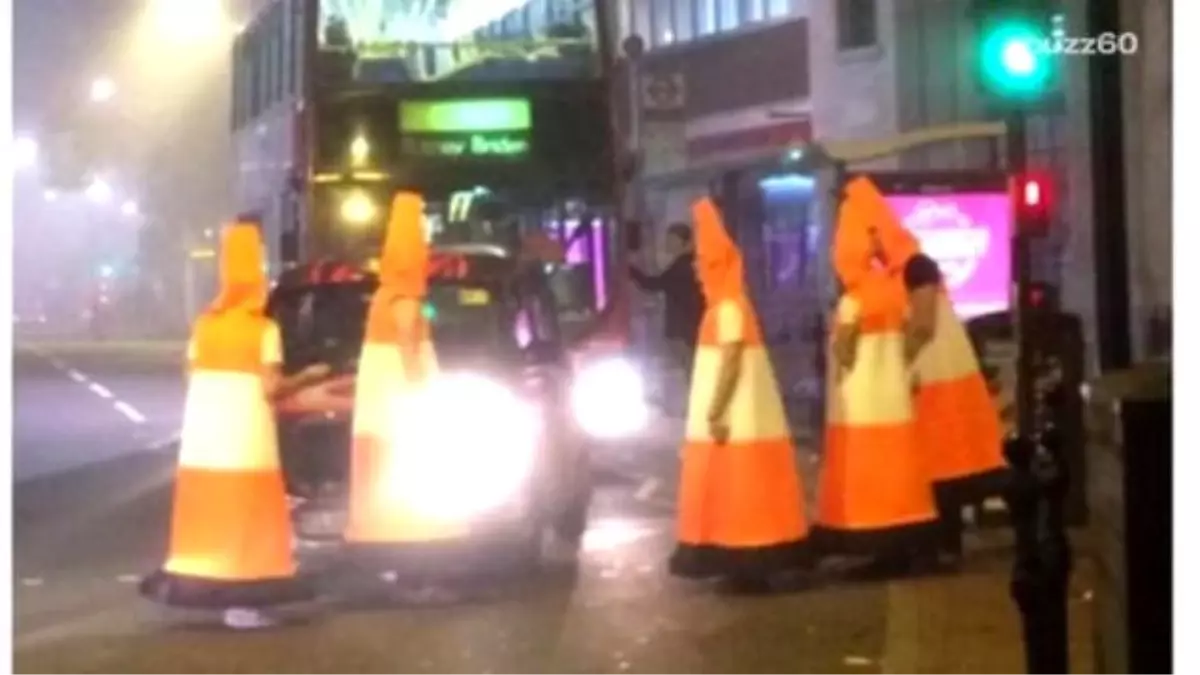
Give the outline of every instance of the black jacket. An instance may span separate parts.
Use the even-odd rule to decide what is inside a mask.
[[[636,269],[630,270],[634,283],[642,290],[652,292],[663,292],[665,299],[664,336],[670,340],[680,340],[693,344],[697,339],[704,306],[704,302],[694,269],[694,255],[689,252],[678,257],[658,275],[648,275]]]

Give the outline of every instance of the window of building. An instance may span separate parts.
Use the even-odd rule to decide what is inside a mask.
[[[619,47],[623,39],[634,33],[633,22],[633,4],[634,0],[620,0],[617,4],[617,9],[615,17],[616,21],[616,43]]]
[[[648,45],[652,43],[651,8],[650,0],[633,0],[632,7],[632,33],[638,35],[644,39]]]
[[[283,66],[283,41],[281,5],[276,4],[270,15],[268,24],[270,37],[271,73],[272,80],[271,95],[271,103],[274,104],[282,98],[284,89]]]
[[[241,126],[244,94],[244,63],[242,41],[240,37],[235,40],[233,50],[233,70],[230,113],[230,128],[235,130]]]
[[[717,0],[717,22],[718,30],[723,31],[727,31],[735,29],[741,24],[740,7],[740,0]]]
[[[247,47],[247,54],[250,73],[250,96],[248,117],[253,120],[263,108],[265,87],[262,42],[260,38],[261,31],[256,25],[249,35]]]
[[[741,13],[742,21],[746,23],[760,22],[765,19],[764,4],[765,0],[741,0]]]
[[[677,41],[684,41],[693,39],[695,32],[695,25],[694,6],[697,0],[674,0],[674,26],[675,36]]]
[[[670,45],[676,41],[675,27],[673,19],[673,0],[650,0],[652,7],[652,38],[651,43],[656,46]]]
[[[293,27],[290,19],[291,9],[290,2],[283,2],[281,6],[280,30],[281,34],[281,71],[283,95],[287,97],[296,93],[292,63],[294,51],[293,43],[297,37],[293,32]]]
[[[703,36],[713,34],[717,29],[717,4],[718,0],[696,0],[695,13],[695,20],[696,32],[698,36]]]
[[[875,46],[878,41],[877,28],[877,9],[875,0],[837,0],[837,32],[838,46],[840,50],[860,49]]]
[[[792,16],[795,10],[794,4],[793,0],[766,0],[766,13],[768,19],[786,18]]]

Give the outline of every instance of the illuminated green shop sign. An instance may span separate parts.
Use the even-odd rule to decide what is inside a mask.
[[[525,99],[461,99],[455,100],[421,101],[403,102],[400,107],[400,124],[404,154],[435,157],[520,157],[528,154],[530,149],[529,132],[532,126],[532,117],[529,101]]]

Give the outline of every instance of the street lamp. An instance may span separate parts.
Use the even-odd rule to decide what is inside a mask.
[[[50,203],[57,202],[59,195],[55,190],[51,189],[47,189],[43,191],[43,198],[46,202]]]
[[[93,102],[98,103],[104,103],[113,99],[118,91],[115,83],[110,77],[99,77],[92,81],[90,88],[90,97]]]
[[[18,137],[13,140],[12,145],[13,166],[18,170],[23,170],[31,168],[37,163],[39,152],[39,147],[37,141],[30,137]]]
[[[85,190],[85,195],[90,199],[96,202],[107,202],[112,196],[112,187],[105,181],[101,178],[95,177]]]
[[[121,210],[122,214],[130,217],[138,215],[139,211],[138,204],[132,200],[126,200],[121,206]]]
[[[201,44],[209,42],[212,38],[234,33],[234,24],[225,11],[222,0],[152,0],[150,10],[155,33],[159,37],[176,44]]]

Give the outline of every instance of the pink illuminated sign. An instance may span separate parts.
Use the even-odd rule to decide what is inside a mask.
[[[902,221],[920,240],[923,251],[938,263],[956,312],[965,318],[1009,309],[1011,296],[1011,250],[1012,212],[1008,194],[1001,192],[975,192],[938,195],[888,195],[887,201]]]

